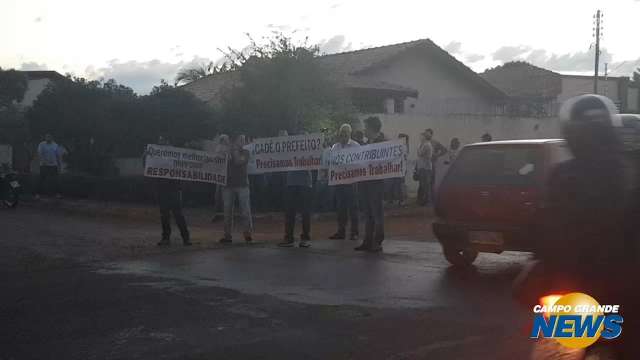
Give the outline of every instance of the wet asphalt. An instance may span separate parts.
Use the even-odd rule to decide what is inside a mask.
[[[540,344],[528,338],[530,314],[511,299],[511,283],[529,257],[526,253],[481,254],[473,268],[458,271],[447,264],[436,241],[385,240],[383,254],[355,253],[353,241],[315,240],[310,249],[276,247],[277,235],[270,240],[268,233],[253,245],[238,243],[224,247],[207,241],[187,249],[177,244],[168,249],[155,249],[151,235],[158,225],[73,216],[22,208],[19,212],[0,212],[0,285],[0,360],[17,359],[486,359],[573,358],[552,344]],[[548,352],[542,357],[535,355],[543,349]]]

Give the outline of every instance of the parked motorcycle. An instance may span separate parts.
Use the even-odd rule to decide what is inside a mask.
[[[2,205],[8,208],[12,209],[16,208],[19,202],[20,184],[18,178],[17,173],[8,168],[8,166],[4,165],[0,171],[0,201]]]

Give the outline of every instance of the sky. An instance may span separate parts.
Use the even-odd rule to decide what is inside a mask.
[[[0,67],[27,70],[53,70],[93,79],[112,78],[144,95],[163,78],[171,83],[179,69],[221,59],[226,48],[242,49],[249,44],[247,34],[258,41],[278,31],[301,41],[307,38],[310,44],[319,44],[322,52],[332,53],[429,38],[477,72],[509,61],[525,60],[539,66],[564,73],[593,73],[593,16],[598,8],[603,11],[602,63],[608,63],[610,76],[629,76],[640,64],[640,43],[637,30],[640,19],[640,0],[445,0],[396,0],[392,1],[362,0],[306,1],[302,0],[240,1],[188,0],[173,1],[155,0],[0,0]]]

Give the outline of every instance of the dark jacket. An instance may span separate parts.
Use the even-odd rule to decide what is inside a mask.
[[[241,149],[239,150],[232,150],[230,154],[227,170],[227,187],[246,187],[249,185],[248,180],[247,170],[247,166],[249,159],[250,154],[248,150]]]

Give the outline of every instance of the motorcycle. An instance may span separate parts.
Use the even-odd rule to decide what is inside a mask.
[[[19,195],[21,186],[18,179],[17,173],[8,169],[8,166],[4,165],[0,174],[0,201],[2,204],[4,206],[11,209],[15,209],[19,202]]]

